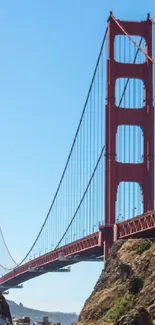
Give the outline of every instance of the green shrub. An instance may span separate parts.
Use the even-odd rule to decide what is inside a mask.
[[[111,322],[112,320],[112,322],[117,320],[128,311],[131,309],[133,302],[133,295],[126,293],[123,297],[119,298],[118,298],[114,301],[114,305],[110,308],[103,318],[104,321]]]
[[[139,246],[138,245],[137,252],[138,254],[142,254],[142,253],[150,248],[152,244],[151,241],[147,240],[143,241],[142,241]]]

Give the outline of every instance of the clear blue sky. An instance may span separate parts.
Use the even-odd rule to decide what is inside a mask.
[[[61,175],[73,138],[80,116],[87,93],[106,25],[107,18],[111,9],[117,18],[123,19],[144,20],[149,11],[155,19],[154,0],[148,2],[129,0],[131,1],[115,0],[107,1],[97,0],[24,0],[0,0],[0,154],[0,207],[1,225],[12,253],[19,261],[29,248],[40,228],[49,207]],[[10,291],[9,298],[30,307],[47,310],[74,311],[79,312],[85,300],[91,292],[100,273],[103,265],[102,264],[79,264],[73,267],[71,274],[53,274],[43,276],[25,283],[23,290]],[[1,253],[1,262],[5,265],[5,256]]]

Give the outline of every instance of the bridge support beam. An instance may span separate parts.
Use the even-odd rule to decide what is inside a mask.
[[[104,261],[106,262],[107,259],[110,251],[110,249],[113,243],[113,227],[105,227],[104,236],[103,234],[104,242]]]
[[[152,24],[148,16],[146,21],[139,22],[121,21],[120,20],[118,25],[111,14],[108,21],[108,49],[107,68],[106,91],[105,124],[105,193],[104,202],[105,206],[104,217],[104,226],[115,225],[115,210],[117,191],[118,186],[120,182],[137,182],[140,186],[142,195],[143,211],[144,212],[154,209],[154,127],[153,104],[152,77],[152,63],[147,56],[144,56],[144,63],[140,64],[132,63],[134,64],[116,62],[114,58],[114,43],[116,35],[124,35],[123,31],[119,26],[120,23],[129,35],[138,35],[144,38],[145,42],[145,50],[146,54],[152,57]],[[116,138],[117,128],[121,125],[131,125],[138,126],[142,129],[143,139],[143,161],[139,164],[121,163],[116,161]],[[117,78],[128,78],[141,79],[144,85],[143,98],[143,107],[138,110],[136,108],[128,109],[117,107],[115,103],[115,84]],[[113,235],[108,235],[108,227],[107,230],[107,235],[104,241],[104,245],[105,261],[113,241]]]

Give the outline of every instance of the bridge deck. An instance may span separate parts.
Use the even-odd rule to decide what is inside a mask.
[[[155,209],[144,214],[125,221],[119,224],[118,225],[118,237],[121,239],[126,239],[132,237],[136,238],[141,237],[154,237],[155,235]]]
[[[99,233],[97,232],[84,238],[83,238],[70,244],[64,246],[56,250],[50,252],[32,260],[25,264],[18,267],[0,278],[0,285],[4,285],[9,287],[14,286],[31,279],[44,273],[47,273],[49,267],[49,272],[52,271],[63,268],[63,267],[77,263],[76,259],[71,258],[78,254],[79,257],[87,258],[93,255],[98,257],[103,255],[103,248],[98,246],[98,239]],[[41,273],[32,271],[31,273],[30,269],[40,268],[42,267],[46,267],[46,271]],[[58,256],[61,254],[68,258],[64,261],[60,260]]]
[[[101,241],[100,232],[95,232],[95,233],[73,242],[62,247],[56,250],[50,252],[32,260],[18,267],[0,278],[0,286],[12,287],[17,285],[21,283],[45,273],[62,269],[62,268],[76,263],[80,261],[80,258],[87,259],[93,255],[96,257],[102,256],[104,247],[103,248],[104,236]],[[123,239],[143,237],[155,237],[155,210],[149,212],[141,215],[117,224],[118,230],[118,239]],[[44,270],[41,272],[37,272],[33,270],[44,267]],[[107,227],[103,226],[103,237]],[[64,260],[60,259],[62,253],[64,257],[68,258]],[[74,258],[76,254],[79,256],[79,260]]]

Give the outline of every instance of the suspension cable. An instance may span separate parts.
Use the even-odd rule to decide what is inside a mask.
[[[127,87],[129,83],[130,78],[129,77],[126,81],[125,85],[124,86],[124,90],[123,88],[122,94],[120,98],[120,100],[118,106],[119,107],[121,107],[122,102],[127,89]],[[139,47],[136,52],[134,57],[133,64],[137,63],[136,62],[137,57],[140,50],[140,48],[143,38],[141,38],[139,43]],[[129,207],[130,205],[130,193],[129,195]],[[130,191],[130,182],[129,184],[129,193]],[[121,148],[121,140],[120,142],[120,150]],[[130,130],[129,128],[129,132],[130,134]],[[120,53],[119,56],[120,58]],[[121,191],[121,188],[120,189]]]
[[[145,56],[146,57],[154,64],[155,64],[155,60],[152,59],[142,48],[138,45],[136,41],[134,41],[134,39],[129,35],[120,22],[118,22],[118,21],[112,14],[111,16],[115,22],[123,32],[129,39],[137,48],[138,49],[142,52]]]
[[[85,190],[82,197],[74,214],[70,222],[63,235],[56,246],[54,250],[56,250],[57,249],[64,238],[68,230],[72,224],[78,212],[88,190],[90,186],[96,171],[103,154],[105,147],[104,145],[99,156],[96,164],[92,174]],[[14,269],[15,268],[7,268],[0,264],[0,267],[4,269],[5,270],[10,271]]]
[[[18,267],[24,262],[31,252],[39,238],[45,225],[47,221],[53,206],[55,201],[61,185],[67,168],[69,163],[72,152],[78,135],[79,131],[84,115],[92,88],[93,84],[96,74],[97,70],[100,60],[105,42],[108,28],[106,28],[102,43],[98,57],[94,72],[89,89],[84,106],[79,123],[75,134],[74,139],[72,144],[71,149],[68,156],[64,169],[59,183],[55,194],[49,209],[44,221],[38,234],[35,240],[27,253],[20,263],[15,263],[16,265],[15,269],[17,267]],[[10,269],[8,270],[13,270],[14,268]],[[5,267],[4,269],[6,269]]]
[[[64,238],[67,232],[74,220],[79,210],[82,203],[89,188],[91,184],[93,178],[97,169],[99,163],[102,157],[105,147],[104,145],[99,156],[96,164],[92,174],[87,185],[82,197],[74,214],[72,218],[63,235],[56,246],[54,250],[56,250],[57,249]]]
[[[9,249],[7,245],[1,228],[0,226],[0,233],[5,247],[10,257],[15,264],[18,265],[11,254]]]
[[[148,18],[149,18],[149,19],[152,23],[153,24],[155,25],[155,21],[150,17],[150,14]]]
[[[128,78],[124,87],[124,89],[122,93],[122,95],[120,99],[118,107],[119,105],[119,108],[121,104],[126,91],[130,78]],[[136,52],[133,62],[133,65],[136,61],[137,57],[140,50],[140,48],[143,38],[141,38],[139,43],[139,47]]]
[[[59,241],[55,248],[55,250],[57,249],[64,238],[66,234],[74,220],[78,212],[83,201],[88,190],[90,186],[95,173],[97,168],[100,161],[105,148],[105,146],[103,146],[103,147],[94,169],[87,186],[80,201],[78,206],[70,222],[63,235]],[[119,108],[121,104],[127,88],[128,83],[130,79],[131,78],[128,78],[125,85],[120,99],[119,106]],[[138,48],[135,55],[133,63],[135,63],[140,49]],[[143,39],[142,37],[139,43],[139,47],[140,46]]]
[[[106,38],[107,32],[107,28],[105,32],[105,33],[101,47],[96,65],[92,79],[89,89],[85,104],[82,113],[78,127],[76,131],[72,146],[64,169],[56,192],[51,205],[45,219],[39,232],[33,244],[26,255],[25,256],[20,263],[17,263],[12,256],[7,245],[2,232],[1,228],[0,227],[0,232],[2,236],[3,241],[7,251],[12,260],[16,265],[16,267],[20,266],[25,260],[31,252],[35,245],[44,227],[49,216],[60,188],[63,179],[70,159],[76,140],[86,108],[87,104],[91,91],[100,59],[104,45]],[[154,65],[155,61],[140,47],[143,39],[142,37],[138,45],[127,32],[124,28],[112,14],[111,16],[115,22],[123,32],[129,39],[137,48],[137,50],[133,63],[135,63],[139,51],[141,51]],[[55,249],[57,248],[63,239],[65,235],[73,221],[80,207],[89,187],[97,167],[102,155],[104,148],[103,146],[103,148],[100,155],[92,175],[90,179],[87,187],[84,193],[76,211],[73,217],[64,234],[57,245]],[[121,104],[126,91],[127,86],[130,78],[128,78],[125,85],[122,95],[120,99],[119,106],[119,108]],[[15,268],[10,269],[6,268],[0,264],[0,268],[1,267],[6,270],[11,270]],[[150,17],[149,16],[150,21],[155,25],[155,21]]]

